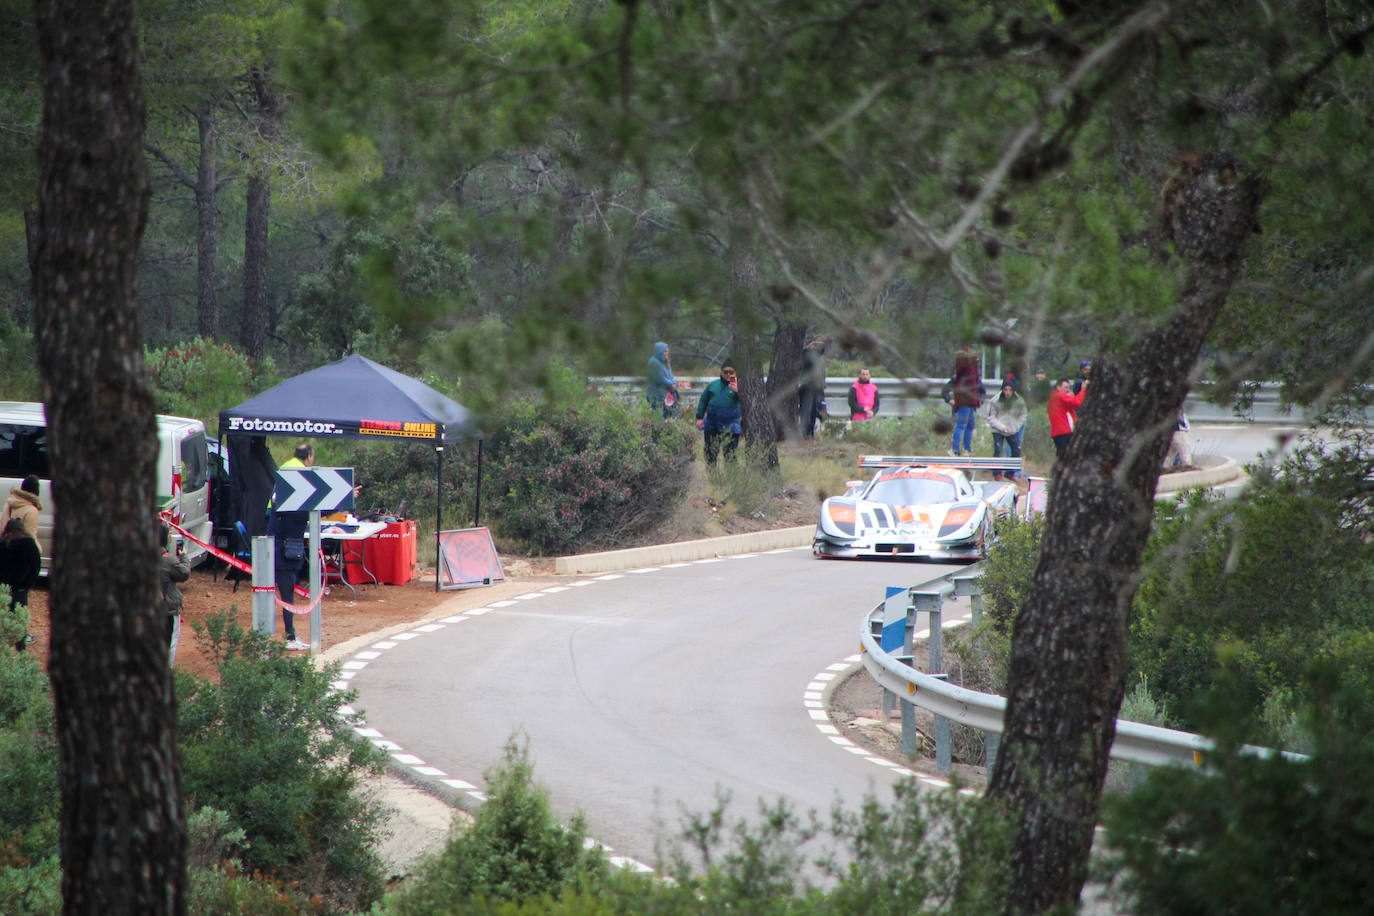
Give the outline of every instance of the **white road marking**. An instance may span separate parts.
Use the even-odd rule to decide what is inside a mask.
[[[585,587],[599,581],[611,581],[622,578],[624,574],[612,573],[522,594],[400,633],[372,644],[367,651],[359,651],[343,664],[340,679],[332,682],[332,688],[339,691],[352,689],[348,679],[387,649],[426,633],[444,630],[443,624],[453,624],[544,595],[556,594],[571,588]],[[837,676],[831,672],[845,669],[861,658],[855,655],[819,674],[807,685],[804,703],[819,732],[848,751],[904,775],[915,775],[912,771],[868,754],[839,733],[822,707],[824,685]],[[433,777],[448,787],[462,791],[478,802],[486,802],[490,797],[465,780],[448,777],[442,769],[428,765],[419,757],[405,752],[400,745],[383,737],[381,733],[358,718],[353,731],[421,775]],[[724,559],[742,559],[769,554],[781,554],[810,548],[798,547],[779,549],[756,554],[743,554],[630,570],[629,574],[642,574],[665,569],[719,562]],[[507,614],[554,618],[564,621],[620,626],[629,623],[625,619],[536,613],[516,611]],[[652,867],[629,857],[611,856],[607,859],[618,866],[652,874]],[[360,716],[351,706],[343,706],[339,711],[347,717]]]

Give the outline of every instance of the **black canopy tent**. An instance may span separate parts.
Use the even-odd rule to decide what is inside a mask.
[[[243,522],[250,536],[266,533],[266,511],[277,467],[265,445],[265,437],[385,439],[432,443],[436,450],[436,540],[442,527],[442,482],[444,446],[466,438],[478,439],[476,498],[480,513],[482,438],[474,417],[466,408],[421,382],[356,354],[287,380],[237,406],[220,412],[218,432],[230,455],[232,505],[236,518]]]

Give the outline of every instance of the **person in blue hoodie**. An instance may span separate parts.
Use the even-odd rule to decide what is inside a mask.
[[[645,397],[652,409],[661,410],[665,420],[678,416],[676,381],[671,369],[669,347],[664,341],[655,343],[653,356],[648,360],[647,367],[648,384],[645,391]]]

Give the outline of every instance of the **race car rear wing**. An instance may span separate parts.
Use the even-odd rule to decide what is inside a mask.
[[[1014,471],[1023,472],[1023,458],[983,458],[973,457],[860,455],[859,466],[863,468],[878,468],[908,466],[934,466],[952,468],[968,471],[977,470],[1000,472]]]

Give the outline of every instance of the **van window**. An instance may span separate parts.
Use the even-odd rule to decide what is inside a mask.
[[[22,478],[32,473],[42,479],[50,479],[49,465],[46,442],[46,428],[17,424],[0,424],[0,477]]]
[[[182,490],[187,493],[200,490],[208,483],[210,475],[206,435],[202,430],[181,441],[180,450],[182,469]]]

